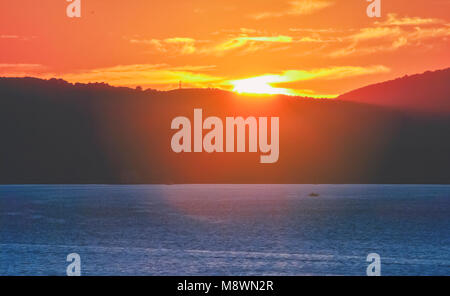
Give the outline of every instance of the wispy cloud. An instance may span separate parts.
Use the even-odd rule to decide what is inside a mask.
[[[254,36],[240,35],[242,36],[235,37],[227,40],[215,46],[214,48],[206,49],[206,51],[222,54],[224,52],[248,46],[247,51],[254,51],[261,48],[261,45],[279,43],[290,43],[294,40],[289,36],[278,35],[280,36]]]
[[[362,41],[372,39],[383,38],[388,37],[397,36],[403,33],[403,31],[398,27],[390,28],[392,27],[372,27],[368,28],[362,28],[359,32],[354,34],[348,37],[353,41]]]
[[[345,47],[335,49],[328,55],[331,57],[342,57],[352,55],[364,55],[382,52],[392,52],[397,50],[406,46],[420,46],[426,41],[428,47],[433,46],[433,42],[437,41],[441,41],[441,38],[447,38],[450,34],[450,26],[443,20],[432,18],[408,17],[399,17],[395,14],[389,14],[387,20],[382,22],[374,22],[374,26],[362,28],[357,32],[347,36],[343,37],[343,43],[347,42]]]
[[[288,15],[304,15],[311,14],[331,6],[335,3],[331,1],[321,0],[299,0],[297,1],[293,1],[289,3],[289,8],[285,10],[276,12],[272,11],[268,12],[263,12],[255,14],[250,15],[251,18],[258,20],[267,18],[271,18],[280,17]]]
[[[157,87],[161,89],[166,89],[173,88],[179,81],[183,81],[187,85],[191,87],[203,87],[212,86],[223,81],[223,78],[214,76],[206,73],[215,66],[180,66],[176,67],[165,64],[135,64],[133,65],[120,65],[112,67],[99,68],[84,71],[80,71],[73,73],[65,73],[58,75],[53,73],[49,73],[44,76],[48,78],[55,77],[60,77],[70,82],[90,83],[101,82],[106,82],[115,86],[134,86],[138,85],[150,87]]]
[[[0,39],[19,39],[20,37],[16,35],[0,35]]]
[[[394,13],[392,13],[387,16],[388,20],[381,22],[375,22],[376,25],[385,26],[411,26],[424,25],[437,24],[444,23],[444,21],[440,19],[434,18],[411,17],[405,16],[407,17],[398,17],[398,15]]]
[[[27,76],[33,73],[44,70],[45,68],[43,65],[39,64],[17,63],[4,63],[0,64],[0,75],[2,76],[15,77]]]
[[[182,37],[184,38],[178,37],[174,37],[176,38],[169,38],[163,41],[167,44],[172,44],[178,46],[179,46],[179,51],[183,54],[191,54],[195,52],[196,51],[196,47],[195,46],[196,40],[192,38],[188,38]]]
[[[35,64],[17,63],[9,63],[7,64],[3,63],[5,64],[0,64],[0,68],[19,68],[23,69],[26,68],[26,69],[31,68],[38,68],[43,66],[40,64]]]
[[[250,52],[265,48],[266,45],[282,43],[289,43],[293,42],[293,37],[282,35],[269,36],[257,35],[249,35],[246,33],[241,33],[236,36],[227,37],[221,41],[214,42],[202,40],[196,40],[192,38],[180,37],[167,38],[162,40],[154,39],[131,39],[130,42],[137,44],[145,44],[149,45],[156,51],[174,54],[189,55],[191,54],[222,55],[227,52],[238,49],[244,49],[244,52]],[[249,29],[241,29],[240,32],[251,32],[256,33],[256,31]]]
[[[36,36],[23,36],[15,35],[1,34],[0,37],[0,39],[9,39],[13,40],[26,41],[37,38]]]
[[[317,97],[334,97],[337,95],[331,94],[316,94],[311,91],[307,92],[303,90],[294,89],[279,87],[277,85],[309,80],[318,80],[322,79],[327,80],[334,80],[358,76],[383,73],[387,73],[391,70],[387,67],[382,65],[375,65],[367,67],[351,66],[343,66],[323,68],[308,70],[288,70],[278,74],[267,74],[255,77],[230,81],[229,83],[233,86],[233,90],[240,93],[275,94],[293,95]]]
[[[181,37],[174,37],[172,38],[167,38],[162,40],[156,39],[131,39],[130,42],[136,44],[144,44],[152,46],[155,49],[160,52],[169,52],[183,54],[192,54],[196,52],[196,45],[197,41],[193,38]]]

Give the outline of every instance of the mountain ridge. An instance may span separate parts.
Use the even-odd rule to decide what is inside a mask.
[[[183,90],[170,91],[142,90],[123,87],[113,87],[106,84],[72,84],[58,79],[44,80],[32,78],[5,78],[0,80],[0,179],[0,184],[138,184],[213,183],[340,183],[450,184],[450,155],[450,116],[439,116],[343,100],[327,99],[300,99],[288,96],[271,97],[258,99],[220,90]],[[171,129],[171,120],[180,115],[192,119],[193,108],[202,108],[205,116],[225,117],[230,116],[280,117],[280,156],[277,164],[259,164],[259,153],[174,153],[170,148],[170,140],[175,131]]]
[[[427,71],[421,74],[407,75],[395,79],[373,84],[350,91],[337,97],[339,100],[378,105],[400,109],[413,110],[413,111],[439,113],[450,113],[450,68],[433,71]]]

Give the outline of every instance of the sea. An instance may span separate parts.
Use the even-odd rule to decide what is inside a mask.
[[[342,275],[365,276],[371,261],[368,254],[378,254],[381,275],[450,275],[450,186],[444,185],[1,185],[0,190],[0,275],[66,275],[68,266],[73,262],[67,256],[74,253],[79,254],[81,275]]]

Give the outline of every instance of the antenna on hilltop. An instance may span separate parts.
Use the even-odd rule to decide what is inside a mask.
[[[179,89],[182,89],[182,81],[180,79],[179,84]]]

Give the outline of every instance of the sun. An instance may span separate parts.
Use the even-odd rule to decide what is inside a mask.
[[[279,94],[288,95],[296,95],[294,91],[289,89],[283,88],[279,88],[272,86],[272,84],[284,82],[283,78],[278,75],[266,75],[262,76],[230,81],[230,83],[233,87],[233,91],[242,94],[250,94],[273,95]]]
[[[282,75],[268,74],[260,76],[243,79],[229,81],[228,83],[232,85],[232,91],[242,94],[253,95],[281,95],[296,96],[326,99],[324,98],[332,99],[336,98],[337,94],[316,94],[313,90],[303,89],[299,90],[295,89],[277,87],[273,86],[280,83],[288,83],[294,81],[293,76],[305,78],[305,73],[298,73],[290,71]]]

